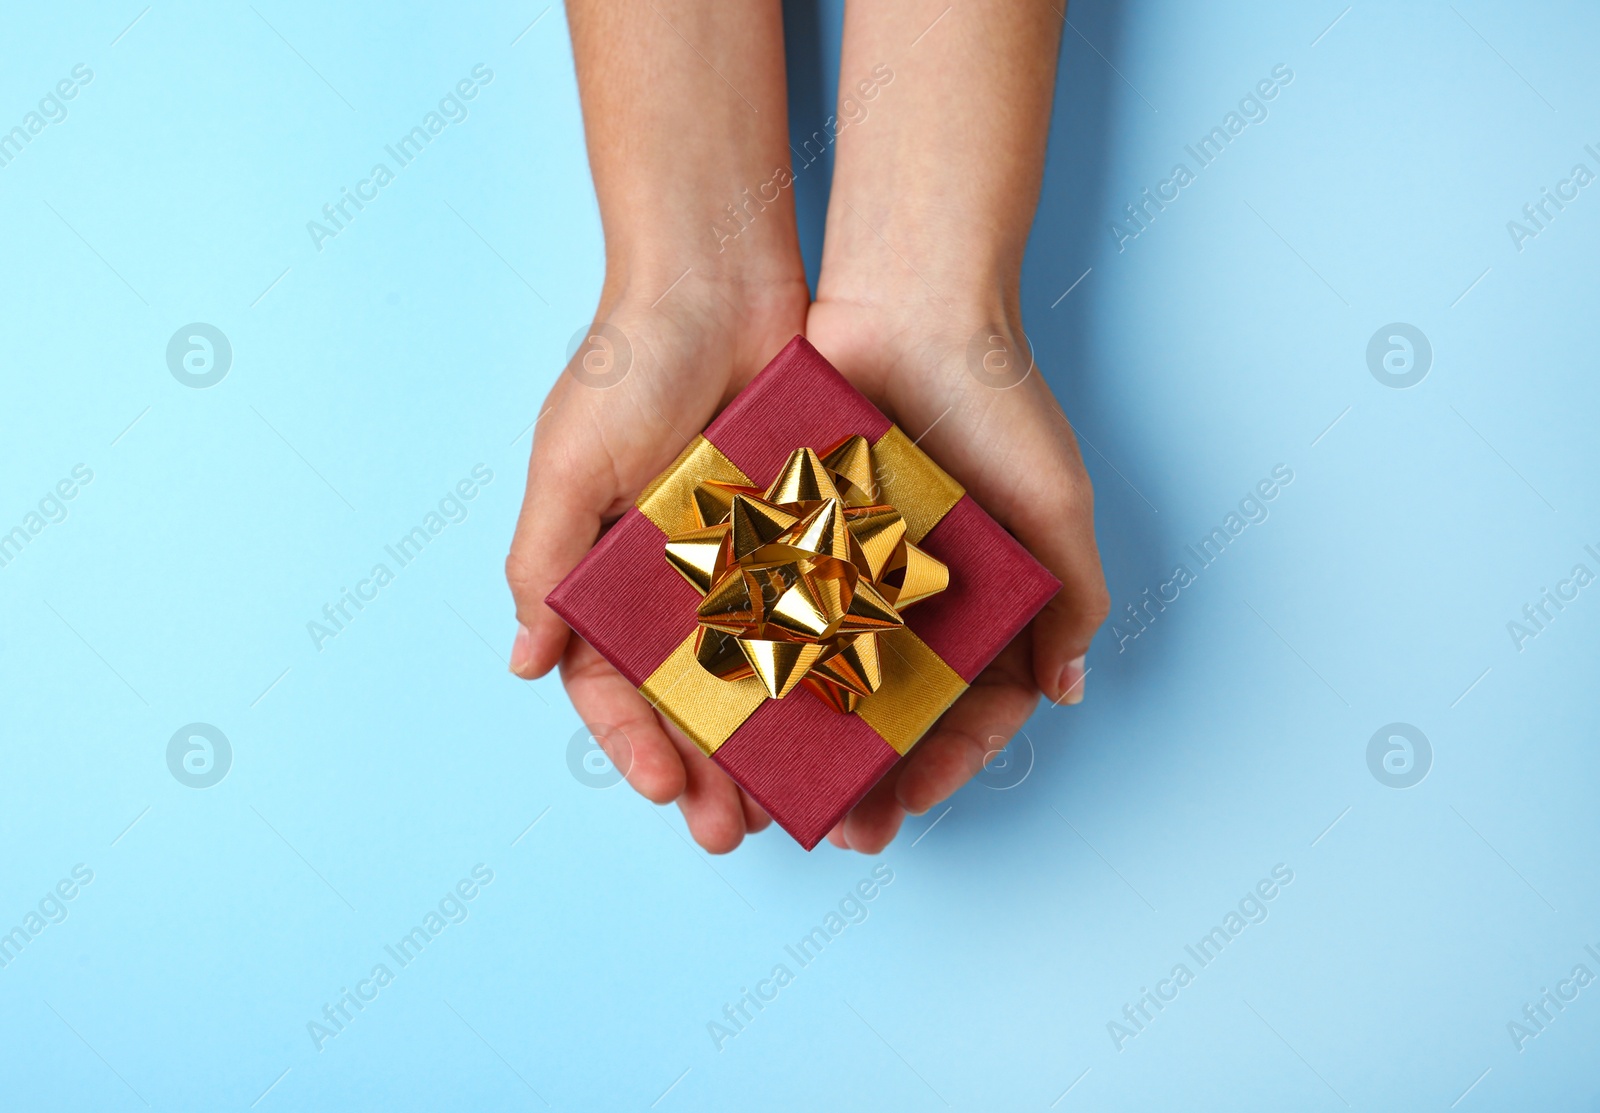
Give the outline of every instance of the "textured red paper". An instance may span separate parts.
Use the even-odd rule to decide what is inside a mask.
[[[842,715],[803,689],[789,698],[765,701],[735,734],[716,751],[714,758],[763,808],[769,815],[807,850],[812,849],[900,757],[897,753],[856,715]]]
[[[803,847],[811,849],[898,760],[898,754],[858,716],[839,714],[803,688],[783,700],[766,700],[719,748],[713,758]],[[906,610],[907,625],[965,680],[972,681],[1061,585],[973,500],[965,495],[919,544],[951,568],[949,589]],[[547,598],[548,605],[637,686],[693,631],[699,596],[664,560],[665,535],[635,508],[630,510]],[[852,433],[876,441],[892,424],[801,337],[795,337],[707,429],[706,438],[762,487],[770,481],[796,446],[824,449]]]
[[[920,547],[945,563],[951,571],[947,590],[906,610],[906,624],[969,684],[1062,585],[969,496],[964,496],[919,543]]]
[[[636,508],[630,508],[578,565],[546,598],[546,603],[635,686],[640,685],[695,628],[700,595],[664,560],[665,535]]]
[[[772,480],[795,448],[805,446],[822,452],[849,435],[860,434],[875,443],[893,424],[847,381],[806,341],[797,335],[705,431],[705,437],[761,487]]]

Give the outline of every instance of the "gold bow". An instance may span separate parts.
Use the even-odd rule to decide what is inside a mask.
[[[906,539],[906,524],[897,508],[877,501],[871,444],[855,434],[821,454],[808,447],[795,450],[767,490],[711,480],[697,482],[692,494],[696,528],[668,536],[666,559],[702,596],[693,653],[703,668],[726,682],[757,676],[771,698],[781,699],[802,683],[836,709],[848,713],[883,683],[877,634],[905,626],[899,611],[948,587],[949,568]]]

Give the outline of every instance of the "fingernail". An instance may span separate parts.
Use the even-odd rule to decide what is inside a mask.
[[[1061,678],[1062,698],[1060,702],[1069,705],[1079,704],[1083,701],[1086,675],[1086,656],[1079,656],[1067,664]]]
[[[896,800],[902,809],[912,816],[920,816],[930,810],[931,805],[918,808],[908,802],[903,782],[896,787]]]
[[[510,655],[509,668],[512,673],[520,676],[526,673],[532,663],[532,656],[531,635],[527,628],[519,624]]]

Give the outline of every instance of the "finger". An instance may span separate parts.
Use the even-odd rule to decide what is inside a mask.
[[[1036,707],[1038,698],[1030,666],[1028,635],[1025,630],[974,682],[908,756],[896,784],[896,799],[907,812],[918,816],[944,801],[980,771],[987,756],[1007,743]]]
[[[1038,510],[1034,516],[1022,515],[1017,523],[1018,536],[1064,585],[1033,622],[1033,658],[1035,682],[1054,704],[1078,704],[1084,697],[1086,672],[1085,659],[1092,637],[1108,616],[1111,605],[1101,565],[1094,529],[1092,488],[1081,461],[1074,432],[1052,397],[1048,399],[1049,413],[1058,422],[1063,454],[1070,459],[1075,480],[1064,484],[1042,484],[1034,493]]]
[[[760,805],[748,794],[748,793],[741,791],[741,797],[746,831],[752,834],[763,830],[771,824],[771,819]]]
[[[895,796],[896,773],[900,770],[895,768],[873,786],[848,814],[843,822],[843,832],[850,849],[866,854],[878,854],[895,837],[906,815]]]
[[[580,638],[572,638],[561,666],[562,679],[574,706],[598,742],[635,790],[656,804],[669,803],[685,791],[686,777],[679,751],[663,730],[654,711],[640,693],[590,646]],[[603,727],[615,728],[626,741],[621,741]]]
[[[710,854],[729,853],[741,843],[746,830],[744,809],[741,799],[741,791],[726,773],[670,724],[667,729],[676,743],[686,775],[685,791],[676,800],[695,841]]]
[[[564,377],[546,400],[547,421],[536,432],[524,499],[505,568],[520,627],[513,646],[511,670],[527,680],[546,674],[560,659],[569,637],[568,627],[544,602],[546,596],[592,547],[599,533],[603,516],[619,496],[616,475],[605,452],[597,450],[587,410],[569,397],[572,387]]]
[[[1003,523],[1064,586],[1033,620],[1034,680],[1052,702],[1079,702],[1083,696],[1084,658],[1093,635],[1111,610],[1094,534],[1092,488],[1081,459],[1074,430],[1041,375],[1031,375],[1011,390],[970,389],[959,405],[947,407],[948,418],[933,408],[936,401],[914,376],[893,379],[888,393],[898,415],[925,429],[923,447],[948,467],[982,506]]]
[[[844,821],[840,820],[828,833],[827,838],[829,843],[840,849],[846,850],[851,849],[844,833]]]
[[[1016,438],[1027,443],[1029,466],[1016,470],[999,491],[987,490],[982,497],[1036,558],[1064,585],[1033,620],[1033,676],[1039,688],[1054,703],[1079,703],[1084,696],[1085,656],[1094,633],[1109,614],[1110,606],[1094,532],[1093,491],[1081,459],[1073,429],[1042,379],[1031,379],[1024,389],[1035,383],[1028,399],[1038,426],[1034,433]]]

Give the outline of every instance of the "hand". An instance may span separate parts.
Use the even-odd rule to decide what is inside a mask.
[[[954,306],[924,287],[891,291],[880,276],[861,300],[829,299],[825,277],[823,296],[809,311],[807,335],[812,344],[923,447],[1064,583],[1061,592],[970,686],[934,727],[828,835],[834,845],[873,855],[893,840],[906,813],[921,814],[946,799],[981,769],[987,756],[1006,743],[1034,710],[1041,692],[1055,704],[1075,704],[1084,697],[1084,653],[1110,608],[1094,538],[1091,488],[1068,423],[1036,367],[1016,385],[1001,390],[970,373],[969,344],[973,336],[1022,358],[1012,360],[1019,378],[1031,360],[1002,295],[958,297]]]
[[[1043,691],[1055,701],[1081,695],[1082,653],[1108,606],[1093,540],[1090,492],[1072,437],[1041,379],[999,392],[966,374],[966,342],[979,328],[1017,337],[1015,281],[1039,189],[1060,25],[1054,8],[982,0],[938,35],[932,2],[848,7],[840,91],[881,100],[871,122],[839,129],[818,305],[808,313],[790,192],[765,193],[788,160],[781,6],[664,0],[646,20],[621,0],[574,0],[568,7],[593,176],[606,235],[608,282],[597,316],[627,335],[635,360],[625,380],[601,392],[564,376],[536,433],[526,501],[507,568],[522,626],[511,654],[513,671],[531,679],[560,662],[569,693],[585,720],[619,727],[631,740],[630,782],[653,801],[679,800],[692,834],[707,850],[727,851],[767,819],[707,758],[657,719],[641,696],[560,622],[541,600],[593,543],[602,521],[621,515],[639,491],[803,323],[816,345],[932,452],[1067,585],[1063,593],[1001,657],[831,836],[837,844],[874,851],[891,840],[906,810],[925,811],[973,775],[995,736],[1010,737]],[[977,290],[979,295],[933,304],[909,276],[946,291]],[[858,79],[870,71],[876,80],[870,97]],[[905,90],[893,109],[885,86]]]
[[[632,685],[544,605],[544,598],[594,544],[602,525],[622,516],[642,489],[803,326],[808,296],[803,276],[760,283],[745,280],[724,283],[690,274],[652,309],[673,276],[631,279],[625,288],[606,291],[597,318],[625,339],[632,363],[591,369],[624,377],[603,390],[579,367],[570,365],[550,393],[536,427],[525,498],[506,568],[520,625],[511,656],[511,671],[527,680],[543,675],[559,662],[564,685],[585,724],[613,726],[628,739],[624,746],[602,737],[602,745],[635,790],[657,804],[677,801],[694,838],[709,852],[725,853],[770,822],[764,812],[691,742],[660,718]]]
[[[997,336],[1019,370],[1029,368],[1017,307],[1022,260],[1040,193],[1062,19],[1057,6],[978,0],[955,9],[930,0],[847,6],[841,63],[841,99],[865,88],[850,82],[884,61],[886,74],[871,114],[838,134],[817,300],[809,312],[807,334],[812,343],[923,447],[1064,583],[1061,592],[831,834],[834,844],[874,854],[893,838],[907,810],[918,815],[952,794],[1026,719],[1041,692],[1055,703],[1082,699],[1085,650],[1110,608],[1093,535],[1092,494],[1069,426],[1037,370],[1007,390],[980,381],[969,366],[969,342],[978,337],[980,354]]]

